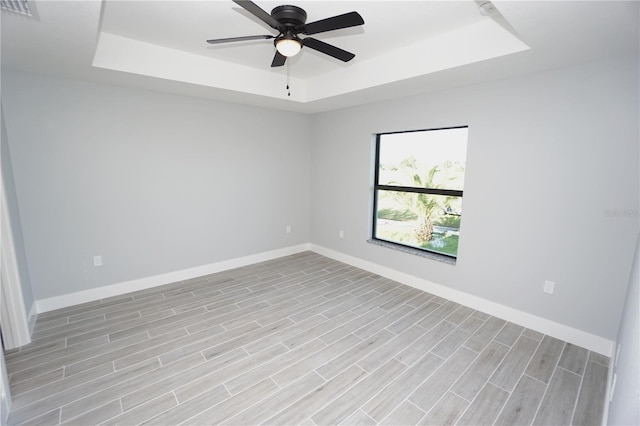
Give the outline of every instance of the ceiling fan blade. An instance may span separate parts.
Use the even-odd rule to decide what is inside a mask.
[[[301,32],[304,34],[309,35],[345,28],[356,26],[363,25],[364,21],[360,14],[356,12],[351,12],[306,24],[301,27]]]
[[[207,43],[214,44],[218,44],[230,42],[243,41],[262,39],[270,39],[275,38],[275,36],[269,35],[256,35],[254,36],[249,36],[235,37],[225,38],[206,40]]]
[[[279,67],[284,65],[286,61],[287,57],[281,54],[279,53],[281,52],[276,51],[272,62],[271,67]]]
[[[250,0],[232,0],[237,4],[264,22],[271,27],[275,29],[279,29],[282,25],[268,13]]]
[[[326,43],[316,39],[307,37],[303,41],[303,45],[310,48],[326,54],[342,61],[347,62],[354,58],[355,54],[349,52],[332,45]]]

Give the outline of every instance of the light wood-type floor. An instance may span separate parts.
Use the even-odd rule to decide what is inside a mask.
[[[41,314],[36,324],[33,344],[6,353],[13,403],[9,424],[138,424],[165,425],[188,424],[294,424],[319,425],[349,424],[568,425],[600,424],[604,403],[608,358],[523,327],[310,252],[304,253],[199,278]]]

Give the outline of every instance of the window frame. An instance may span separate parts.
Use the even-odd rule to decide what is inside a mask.
[[[380,148],[381,136],[407,133],[411,133],[469,128],[468,124],[457,126],[399,131],[375,133],[375,140],[374,179],[373,186],[372,231],[371,238],[372,240],[399,247],[414,250],[436,256],[441,256],[455,260],[457,259],[457,255],[453,255],[420,247],[416,247],[377,237],[378,207],[379,190],[389,191],[406,192],[422,194],[447,196],[463,198],[463,190],[457,190],[437,188],[428,188],[410,187],[395,185],[382,185],[379,183],[380,165]],[[466,167],[466,158],[465,160],[465,169]]]

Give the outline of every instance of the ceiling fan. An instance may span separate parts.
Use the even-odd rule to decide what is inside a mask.
[[[276,52],[270,67],[279,67],[285,64],[287,57],[291,57],[297,54],[303,46],[310,48],[345,62],[351,61],[356,55],[332,45],[311,37],[300,39],[299,34],[311,35],[365,24],[363,18],[356,12],[350,12],[306,24],[307,13],[301,8],[291,5],[283,5],[274,8],[270,14],[249,0],[232,0],[237,4],[279,32],[277,36],[271,35],[260,35],[235,37],[207,40],[207,43],[214,44],[262,39],[273,39],[276,47]]]

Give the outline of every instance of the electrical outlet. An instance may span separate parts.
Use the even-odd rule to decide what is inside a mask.
[[[102,257],[99,255],[95,255],[97,256],[93,256],[93,262],[95,267],[103,266],[102,265]]]
[[[344,232],[345,231],[341,230],[339,232],[339,238],[344,238]]]
[[[292,226],[288,225],[286,227],[286,234],[290,234],[291,232],[291,227]]]
[[[553,294],[554,292],[555,283],[552,281],[546,280],[544,284],[543,289],[544,292],[549,294]]]

